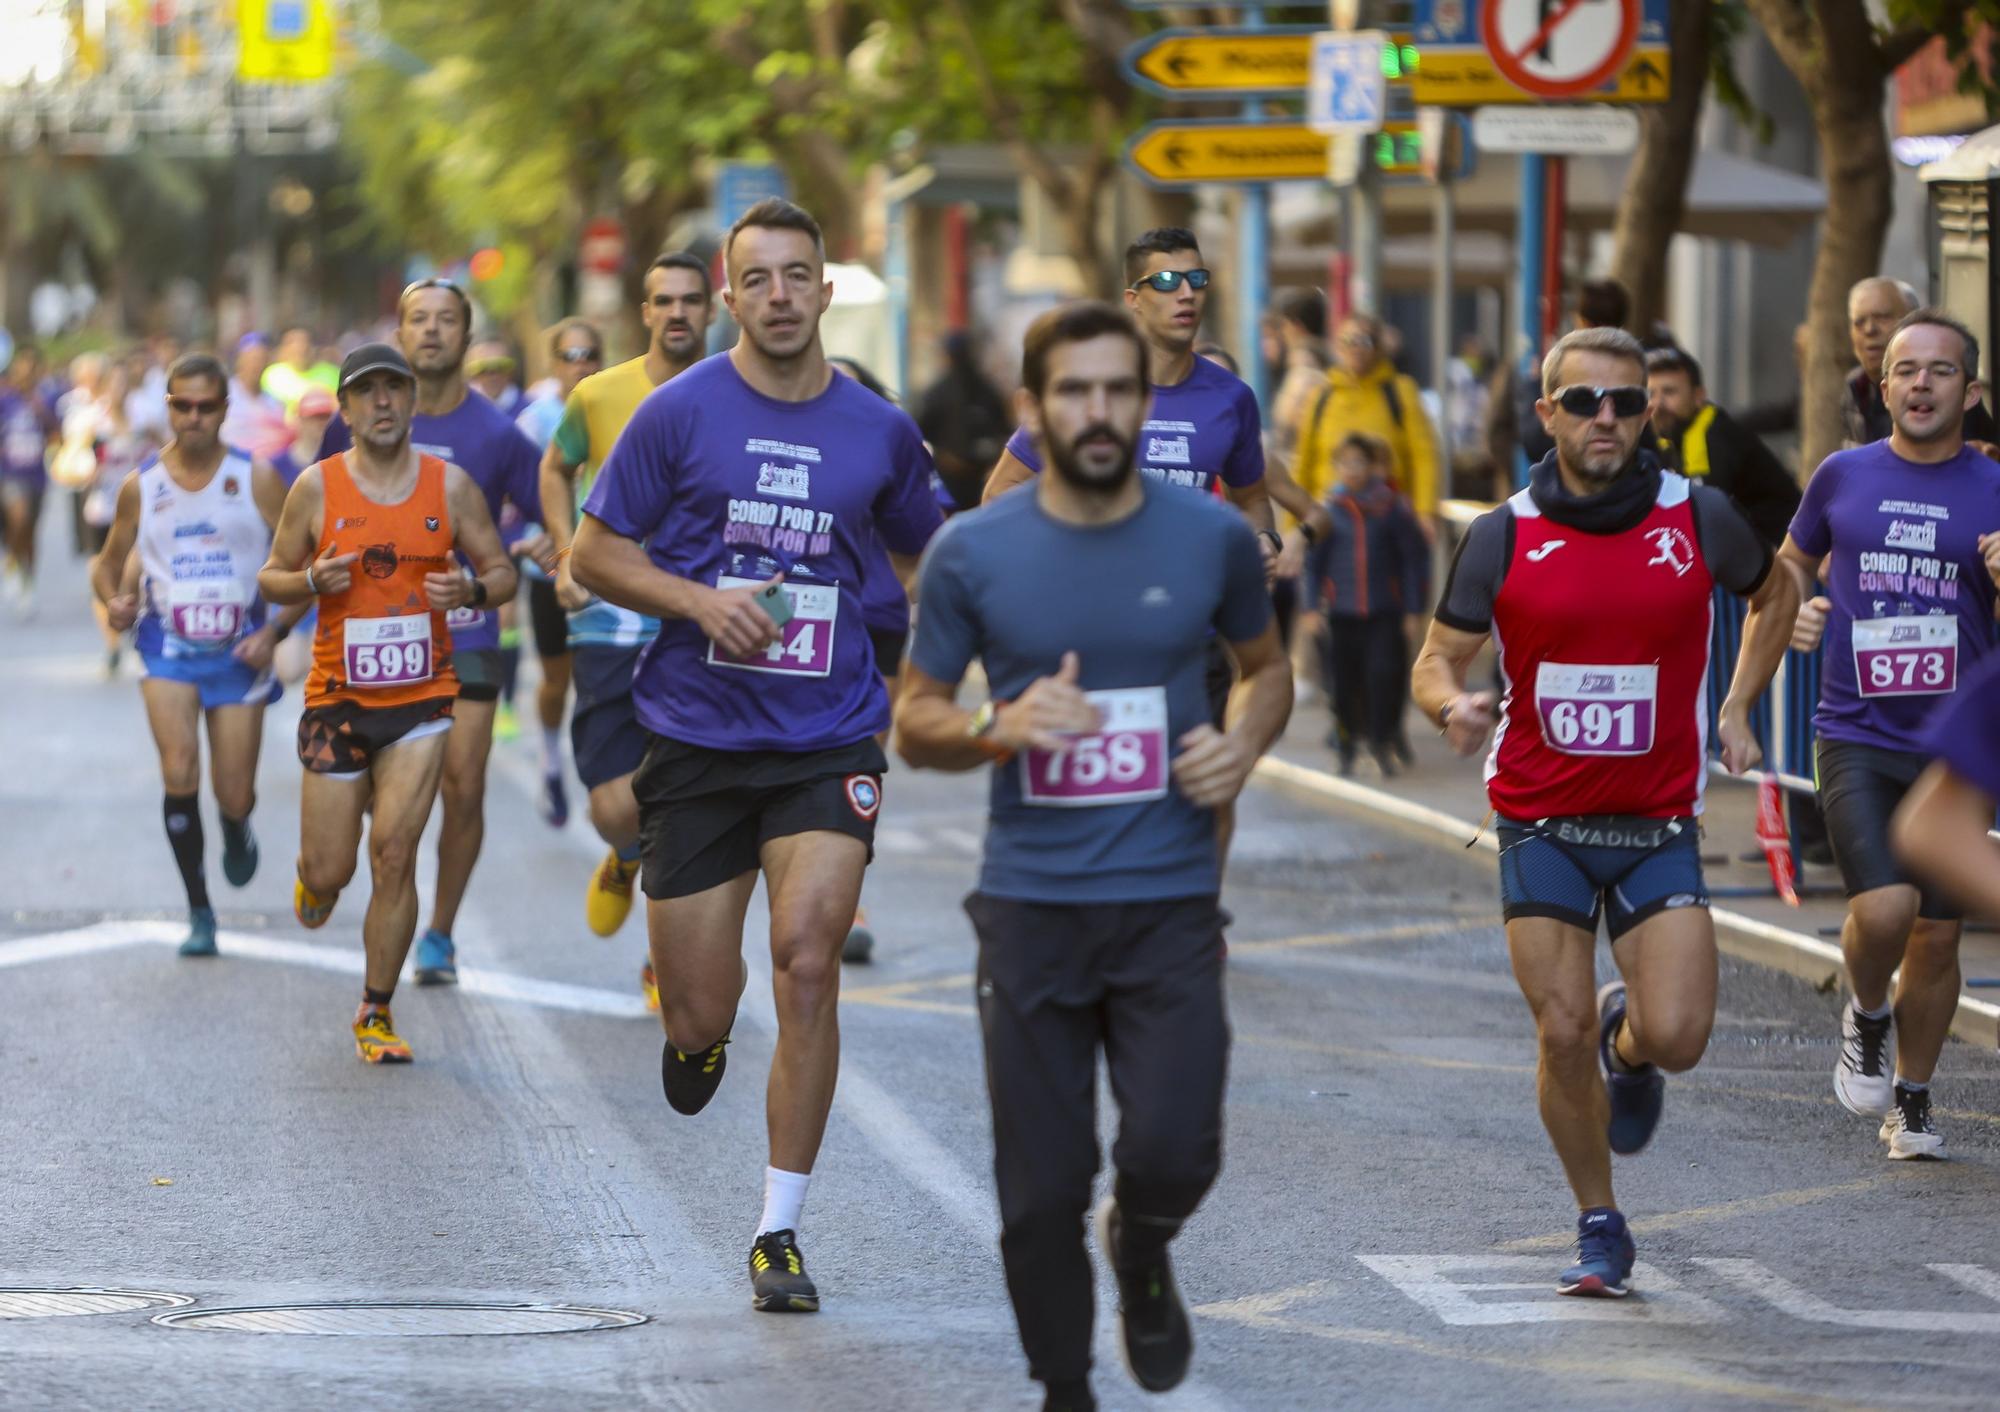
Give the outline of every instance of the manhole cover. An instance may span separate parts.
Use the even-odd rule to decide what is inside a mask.
[[[631,1312],[558,1304],[487,1304],[412,1302],[345,1302],[195,1310],[156,1316],[155,1323],[174,1328],[266,1334],[403,1337],[550,1334],[630,1327],[647,1322],[647,1316]]]
[[[194,1301],[188,1296],[158,1292],[87,1287],[65,1288],[8,1288],[0,1288],[0,1319],[21,1319],[106,1314],[188,1305]]]

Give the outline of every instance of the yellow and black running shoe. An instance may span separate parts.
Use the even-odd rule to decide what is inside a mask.
[[[613,849],[606,856],[592,877],[586,896],[586,920],[591,930],[600,937],[610,937],[623,926],[634,904],[634,887],[640,871],[640,860],[621,861]]]
[[[690,1116],[699,1113],[711,1100],[723,1077],[726,1066],[726,1048],[731,1041],[731,1034],[726,1034],[706,1050],[693,1054],[681,1052],[669,1041],[664,1044],[662,1066],[663,1090],[670,1105],[679,1113]]]
[[[765,1312],[817,1312],[820,1306],[816,1286],[804,1271],[802,1254],[792,1229],[758,1235],[748,1259],[753,1288],[753,1308]]]
[[[395,1034],[389,1007],[364,1001],[357,1011],[352,1025],[358,1056],[365,1062],[372,1064],[413,1062],[413,1055],[410,1047]]]
[[[294,906],[296,919],[307,929],[316,929],[324,925],[331,915],[338,898],[338,891],[322,899],[311,892],[300,877],[295,876]]]

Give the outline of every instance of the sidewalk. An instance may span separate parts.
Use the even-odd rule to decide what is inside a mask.
[[[1838,934],[1845,906],[1837,869],[1800,863],[1797,885],[1801,906],[1791,908],[1776,896],[1755,833],[1756,790],[1722,773],[1712,767],[1704,817],[1703,856],[1721,950],[1732,956],[1804,978],[1826,991],[1841,985]],[[1427,833],[1446,846],[1464,847],[1488,812],[1479,759],[1454,757],[1434,728],[1412,713],[1410,736],[1418,761],[1389,781],[1364,757],[1351,778],[1340,778],[1335,754],[1322,743],[1331,721],[1325,706],[1316,701],[1298,705],[1285,736],[1257,769],[1260,779],[1296,792],[1366,810]],[[1963,991],[1952,1033],[1961,1040],[1991,1048],[2000,1043],[2000,990]],[[2000,977],[2000,933],[1969,929],[1961,948],[1962,971],[1967,978]],[[1478,847],[1491,852],[1496,846],[1491,828],[1479,831]]]

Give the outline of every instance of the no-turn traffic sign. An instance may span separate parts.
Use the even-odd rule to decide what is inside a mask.
[[[1568,98],[1593,91],[1616,79],[1633,53],[1640,33],[1641,0],[1480,0],[1480,37],[1495,67],[1505,79],[1526,92],[1548,99]]]

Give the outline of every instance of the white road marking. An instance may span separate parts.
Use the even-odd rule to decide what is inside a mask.
[[[647,1014],[642,1000],[636,995],[539,979],[475,967],[460,967],[459,989],[468,993],[560,1010],[622,1018],[644,1018]],[[187,933],[184,924],[161,922],[108,922],[74,930],[0,942],[0,968],[90,954],[138,945],[178,945]],[[224,959],[238,957],[301,966],[351,976],[364,974],[364,955],[359,949],[289,940],[235,931],[218,932],[218,945]]]
[[[1643,1262],[1635,1265],[1631,1283],[1636,1296],[1625,1299],[1564,1298],[1557,1295],[1551,1261],[1531,1256],[1459,1255],[1364,1255],[1357,1259],[1448,1326],[1484,1326],[1573,1321],[1628,1322],[1690,1325],[1720,1323],[1725,1313],[1713,1302],[1686,1289],[1660,1270]],[[1496,1299],[1493,1295],[1530,1293],[1528,1299]]]
[[[1795,1285],[1752,1260],[1707,1258],[1694,1261],[1747,1293],[1800,1320],[1833,1326],[1902,1332],[2000,1334],[2000,1312],[1982,1313],[1916,1310],[1866,1310],[1839,1307]],[[1979,1266],[1932,1264],[1931,1269],[1988,1298],[2000,1299],[2000,1280]]]

